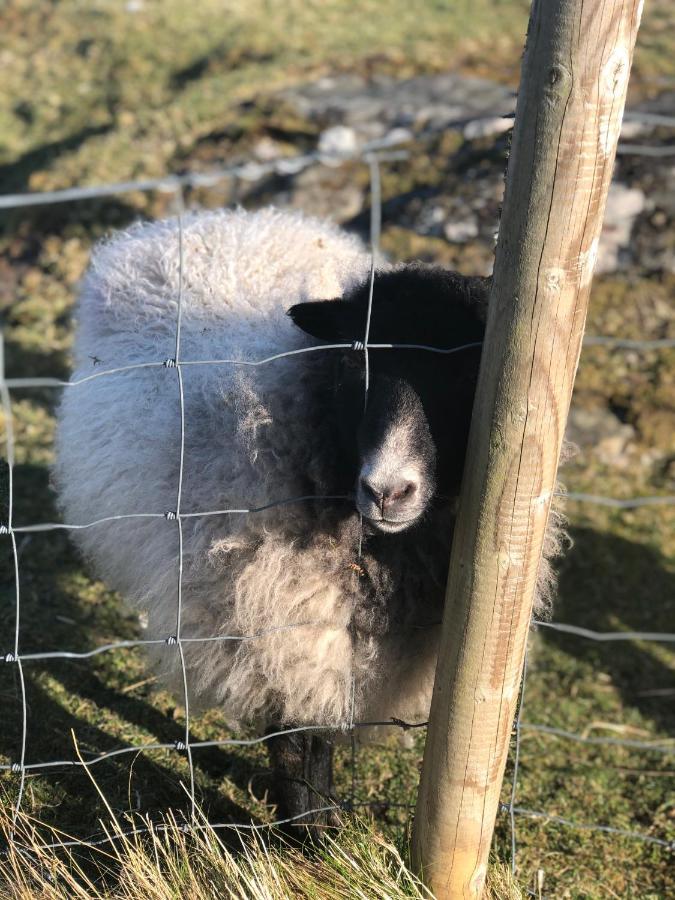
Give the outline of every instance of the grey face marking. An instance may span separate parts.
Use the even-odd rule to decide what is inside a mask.
[[[402,382],[383,379],[369,395],[369,405],[360,430],[360,443],[363,448],[356,488],[356,507],[375,529],[385,533],[395,533],[410,527],[423,515],[434,492],[434,451],[428,427],[420,401],[410,386]]]

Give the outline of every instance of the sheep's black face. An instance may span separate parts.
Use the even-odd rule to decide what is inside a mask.
[[[419,522],[428,510],[457,496],[462,472],[480,354],[480,345],[446,355],[418,349],[370,349],[367,400],[365,389],[365,362],[363,349],[346,350],[339,357],[333,373],[333,409],[342,452],[342,462],[355,491],[356,507],[377,532],[398,533]],[[439,268],[413,265],[376,275],[368,344],[419,344],[448,349],[482,341],[487,282],[483,279],[468,279]],[[370,288],[365,283],[344,299],[297,304],[289,312],[295,324],[314,337],[335,343],[363,341]]]

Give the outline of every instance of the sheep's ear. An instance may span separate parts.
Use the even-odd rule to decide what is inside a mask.
[[[353,304],[337,299],[331,300],[306,302],[294,305],[287,311],[296,326],[309,335],[318,339],[331,342],[342,342],[354,339],[352,333],[355,329]]]

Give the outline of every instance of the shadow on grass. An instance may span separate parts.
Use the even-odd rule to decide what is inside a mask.
[[[574,545],[562,563],[554,620],[600,631],[674,632],[675,628],[675,574],[659,552],[647,546],[587,528],[573,528]],[[541,628],[543,639],[598,672],[606,673],[620,693],[624,703],[635,708],[660,729],[672,732],[675,727],[675,702],[666,692],[675,688],[673,670],[665,656],[673,645],[628,641],[602,643]]]
[[[49,166],[65,153],[69,153],[77,150],[91,138],[103,135],[110,132],[114,127],[113,123],[92,126],[87,126],[66,138],[46,143],[27,152],[11,163],[0,165],[0,193],[10,193],[21,192],[27,189],[32,174]]]
[[[148,743],[173,744],[184,739],[184,719],[143,684],[150,680],[139,650],[124,648],[86,660],[26,660],[23,665],[27,697],[27,763],[76,759],[73,732],[85,759],[123,747]],[[33,534],[17,534],[21,593],[20,650],[25,653],[60,651],[83,652],[108,641],[131,640],[142,637],[137,616],[126,609],[116,596],[86,576],[82,563],[64,530]],[[189,777],[184,755],[171,749],[142,753],[131,753],[95,764],[90,770],[116,813],[136,809],[150,816],[170,808],[185,810],[189,807],[184,787]],[[94,832],[104,810],[87,775],[78,767],[63,766],[27,775],[27,809],[37,808],[43,820],[83,837]],[[212,820],[248,823],[257,821],[250,810],[231,799],[223,788],[225,778],[245,795],[255,775],[268,776],[261,758],[238,748],[214,747],[193,751],[199,804]],[[48,469],[35,465],[16,465],[15,476],[17,522],[60,521],[48,488]],[[19,757],[21,738],[20,686],[16,666],[4,663],[0,669],[0,701],[4,722],[0,735],[0,754],[14,763]],[[3,624],[0,654],[13,649],[16,597],[10,541],[2,538],[0,565],[0,620]],[[18,776],[8,776],[10,798],[15,792]],[[207,737],[227,738],[229,733],[208,731]]]
[[[105,720],[108,702],[116,717],[137,723],[148,729],[159,723],[161,732],[147,742],[168,743],[185,735],[182,727],[145,702],[112,690],[80,665],[63,677],[67,664],[51,665],[49,689],[40,684],[35,662],[25,664],[28,718],[26,763],[77,759],[72,733],[84,760],[117,749],[125,743],[122,738],[111,735],[96,719]],[[90,767],[91,775],[115,813],[138,812],[154,818],[171,809],[188,811],[189,805],[185,786],[190,782],[184,755],[177,761],[178,751],[168,749],[127,754],[97,763]],[[42,821],[82,839],[98,832],[98,819],[106,816],[104,806],[91,780],[81,767],[57,766],[40,772],[28,771],[23,809],[36,809]],[[198,802],[211,819],[243,823],[257,822],[251,811],[218,791],[219,784],[225,777],[244,790],[259,767],[245,758],[220,748],[208,748],[194,752]],[[20,743],[20,708],[18,700],[8,703],[6,686],[2,691],[6,727],[0,739],[0,753],[17,762]],[[64,706],[54,694],[56,681],[72,709],[92,700],[94,713],[75,714]],[[5,782],[9,802],[15,801],[19,775],[13,775]]]

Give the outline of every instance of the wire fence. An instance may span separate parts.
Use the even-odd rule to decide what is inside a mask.
[[[252,516],[276,506],[314,502],[354,502],[350,495],[285,497],[264,505],[188,512],[183,511],[186,426],[183,372],[188,366],[267,366],[289,356],[348,348],[362,353],[365,376],[363,403],[368,404],[370,350],[419,349],[434,353],[460,352],[477,344],[453,348],[370,342],[370,325],[382,213],[380,163],[406,158],[408,152],[386,140],[367,143],[358,155],[334,157],[318,153],[260,163],[227,167],[208,174],[201,173],[32,194],[13,194],[0,197],[0,209],[19,209],[37,205],[88,200],[131,192],[168,191],[173,197],[177,228],[179,270],[174,355],[169,359],[151,359],[137,364],[97,370],[84,377],[69,381],[48,377],[10,377],[5,370],[4,340],[0,334],[0,400],[4,414],[8,489],[7,520],[0,524],[0,533],[10,541],[14,583],[14,628],[11,648],[5,652],[4,662],[17,670],[21,714],[20,743],[16,759],[0,766],[0,771],[11,772],[19,778],[12,815],[15,824],[22,809],[27,775],[66,767],[88,769],[104,761],[142,752],[172,750],[185,755],[188,769],[189,827],[196,830],[206,827],[197,815],[194,755],[206,747],[253,747],[280,735],[306,731],[331,731],[330,727],[320,723],[285,729],[257,737],[192,740],[190,695],[184,649],[191,642],[253,642],[274,631],[328,624],[317,622],[295,622],[257,633],[193,636],[183,635],[183,529],[186,519],[215,516]],[[370,178],[370,267],[367,312],[362,341],[314,346],[257,359],[219,359],[185,360],[181,357],[185,251],[184,243],[185,187],[208,187],[230,177],[255,180],[270,174],[295,174],[312,165],[338,165],[355,159],[368,166]],[[11,392],[34,388],[77,389],[93,380],[146,368],[166,369],[166,378],[174,378],[179,402],[180,428],[179,464],[174,508],[164,513],[151,512],[108,516],[81,524],[58,522],[16,523],[14,480],[15,450]],[[25,653],[22,648],[20,556],[16,535],[105,527],[110,522],[134,518],[160,519],[176,530],[178,541],[176,568],[177,601],[173,633],[160,638],[121,640],[81,650],[67,648]],[[179,654],[184,714],[182,737],[175,741],[123,746],[82,759],[29,760],[28,711],[24,665],[58,659],[80,660],[148,645],[166,646],[166,652]],[[527,666],[523,676],[521,698],[514,728],[513,758],[514,764],[510,801],[501,808],[510,823],[513,870],[517,860],[517,817],[541,819],[567,827],[619,835],[674,850],[673,842],[642,832],[602,824],[573,821],[554,814],[521,807],[516,803],[523,733],[530,732],[573,743],[618,747],[668,754],[675,752],[675,741],[640,741],[617,738],[591,737],[523,719]],[[215,829],[259,830],[286,824],[332,810],[387,807],[409,808],[409,804],[384,801],[358,802],[355,797],[356,733],[362,728],[378,725],[400,729],[423,728],[426,722],[409,723],[394,718],[379,723],[355,720],[355,688],[352,674],[350,714],[348,725],[352,750],[352,790],[349,799],[320,806],[307,813],[269,823],[212,823]],[[583,641],[675,643],[675,632],[597,631],[566,622],[536,621],[533,627],[570,635]],[[623,499],[582,493],[566,494],[568,502],[624,509],[675,505],[675,496],[642,496]],[[675,339],[637,340],[591,334],[584,339],[585,347],[599,346],[655,353],[675,346]],[[124,835],[138,835],[147,829],[131,828],[118,832],[43,844],[43,849],[104,844]],[[652,125],[674,125],[663,117],[646,117],[645,122]],[[652,152],[643,147],[635,151],[620,145],[620,152]]]

